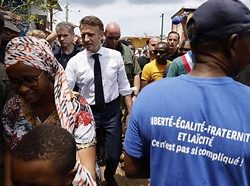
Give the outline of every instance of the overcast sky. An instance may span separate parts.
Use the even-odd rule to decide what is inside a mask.
[[[69,12],[68,17],[69,21],[79,26],[80,19],[87,15],[94,15],[98,17],[103,21],[104,25],[110,22],[117,22],[121,28],[122,36],[144,36],[145,34],[149,36],[160,35],[161,29],[161,14],[164,13],[163,32],[166,35],[170,30],[171,21],[170,17],[183,7],[189,7],[195,8],[206,0],[59,0],[59,4],[62,6],[63,11],[54,14],[54,23],[58,23],[66,20],[66,14],[65,7],[68,1]],[[250,4],[250,0],[242,0],[249,8]],[[79,33],[79,30],[76,30],[76,33]]]

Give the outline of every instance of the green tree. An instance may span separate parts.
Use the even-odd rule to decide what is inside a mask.
[[[13,13],[20,16],[22,19],[23,20],[30,22],[34,21],[37,23],[43,24],[39,18],[38,14],[34,13],[30,14],[32,13],[30,11],[32,7],[37,7],[41,10],[43,10],[49,12],[50,14],[53,13],[53,9],[60,9],[60,7],[57,0],[0,0],[0,8],[11,13]]]

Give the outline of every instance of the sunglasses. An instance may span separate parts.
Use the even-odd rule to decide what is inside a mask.
[[[106,36],[107,39],[112,40],[119,40],[120,38],[120,36]]]
[[[160,50],[155,50],[153,51],[156,56],[158,53],[161,55],[168,53],[166,52],[168,51]]]

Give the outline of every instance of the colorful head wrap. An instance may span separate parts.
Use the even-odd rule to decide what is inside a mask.
[[[54,55],[48,42],[44,40],[40,40],[36,38],[29,36],[24,37],[17,37],[11,40],[8,44],[6,48],[5,57],[5,61],[6,68],[19,62],[21,62],[25,64],[33,67],[47,72],[54,80],[54,91],[56,108],[58,112],[59,118],[61,122],[62,127],[72,132],[74,128],[75,122],[75,118],[72,117],[78,112],[74,108],[71,98],[71,93],[68,87],[65,73],[63,68],[58,62]]]

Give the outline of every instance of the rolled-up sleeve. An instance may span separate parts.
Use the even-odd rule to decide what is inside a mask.
[[[95,126],[92,124],[88,124],[90,125],[84,126],[82,125],[75,129],[77,130],[74,131],[74,135],[77,146],[78,149],[82,149],[87,148],[91,146],[94,146],[96,142]]]

